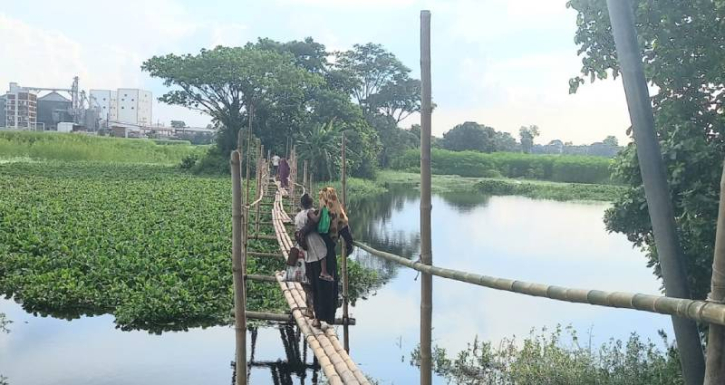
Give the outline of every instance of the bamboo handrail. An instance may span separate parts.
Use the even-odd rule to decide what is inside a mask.
[[[375,249],[355,240],[354,244],[371,254],[416,270],[437,276],[493,289],[575,303],[581,303],[614,308],[624,308],[669,315],[720,325],[725,325],[725,304],[678,298],[637,293],[615,292],[596,290],[572,288],[521,281],[482,275],[422,264],[402,257]]]

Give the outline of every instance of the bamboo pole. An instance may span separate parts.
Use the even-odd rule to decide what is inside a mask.
[[[421,248],[421,264],[432,265],[431,220],[431,123],[432,107],[431,96],[431,64],[430,41],[430,24],[431,16],[430,11],[425,10],[421,12],[421,24],[420,28],[421,38],[421,77],[422,85],[421,108],[421,181],[420,220]],[[430,273],[423,272],[421,279],[420,345],[420,384],[425,385],[430,385],[432,380],[431,336],[432,332],[432,277]]]
[[[711,291],[708,297],[708,302],[719,304],[725,303],[725,168],[724,166],[721,178],[720,187],[720,197],[715,246],[712,270]],[[718,325],[710,325],[708,338],[706,359],[705,385],[716,385],[725,384],[725,327]]]
[[[308,184],[308,161],[304,159],[303,166],[303,186],[307,193],[311,195],[311,193]]]
[[[683,261],[683,253],[679,242],[664,164],[655,131],[653,114],[642,62],[642,54],[638,45],[631,2],[620,0],[607,0],[608,9],[631,121],[645,194],[666,293],[667,296],[687,299],[691,298],[685,267]],[[672,320],[685,382],[689,385],[703,384],[705,365],[702,346],[698,329],[694,322],[674,317]]]
[[[287,323],[293,323],[294,320],[291,314],[285,313],[259,312],[255,311],[246,311],[246,318],[250,319],[268,321],[282,322]],[[344,322],[341,318],[336,318],[333,323],[335,325],[340,325]],[[351,319],[350,322],[351,325],[355,325],[356,321],[355,319]],[[333,333],[335,332],[331,329],[327,329],[326,334]],[[275,283],[277,282],[276,278],[272,277]]]
[[[246,319],[245,310],[246,306],[245,289],[245,285],[242,266],[244,257],[242,249],[243,245],[243,236],[242,199],[241,176],[241,156],[239,151],[233,151],[231,157],[231,169],[233,204],[232,216],[233,232],[232,236],[233,244],[233,256],[232,254],[235,309],[235,331],[236,341],[235,358],[236,376],[235,385],[246,385],[247,381],[246,352]]]
[[[375,249],[368,245],[355,241],[355,245],[371,254],[424,273],[493,289],[568,302],[588,304],[614,308],[623,308],[681,317],[696,321],[725,326],[725,304],[711,302],[637,293],[616,292],[564,287],[482,275],[427,265]]]
[[[349,317],[349,284],[347,262],[347,257],[345,241],[343,240],[341,267],[342,273],[343,305],[343,320],[347,320]],[[346,140],[344,132],[342,135],[341,156],[342,160],[341,167],[341,202],[343,207],[346,211]],[[349,329],[346,323],[343,326],[343,337],[344,349],[348,354],[350,350],[349,343]]]
[[[258,196],[262,196],[263,192],[262,184],[267,182],[262,180],[263,176],[263,170],[262,170],[264,162],[263,160],[264,148],[260,139],[259,155],[257,165],[257,188],[256,192]],[[255,233],[255,235],[259,234],[260,224],[260,209],[261,205],[257,203],[256,208]]]
[[[252,138],[252,132],[253,110],[253,105],[250,104],[248,114],[248,125],[246,157],[246,175],[245,173],[246,186],[245,205],[248,205],[250,201],[250,164],[252,157],[252,148],[251,144]]]
[[[250,251],[246,254],[248,254],[248,256],[260,257],[264,257],[279,258],[284,259],[284,255],[281,253],[274,253],[260,252]]]

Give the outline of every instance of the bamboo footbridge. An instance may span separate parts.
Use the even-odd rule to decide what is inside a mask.
[[[285,208],[285,199],[293,210],[295,206],[295,188],[301,188],[304,194],[308,180],[305,163],[304,185],[295,182],[297,174],[296,156],[293,148],[289,158],[292,165],[289,181],[289,188],[282,188],[280,182],[269,176],[269,161],[261,158],[257,160],[256,177],[256,200],[246,205],[240,204],[244,198],[249,199],[249,192],[245,197],[241,188],[241,153],[235,152],[232,158],[235,230],[234,250],[240,254],[240,258],[234,257],[235,271],[242,274],[235,274],[235,297],[240,299],[239,307],[235,306],[235,315],[237,319],[237,338],[243,340],[241,344],[246,345],[246,318],[286,322],[293,322],[305,336],[305,340],[313,352],[319,365],[330,384],[351,384],[370,385],[368,380],[349,355],[347,347],[340,342],[332,325],[322,324],[320,328],[314,327],[311,318],[306,316],[307,304],[306,292],[300,283],[285,281],[283,272],[278,272],[273,276],[251,275],[246,274],[246,264],[247,256],[263,257],[278,257],[286,260],[293,243],[286,227],[293,223]],[[290,309],[290,315],[247,311],[238,311],[246,308],[245,280],[270,282],[278,284]],[[248,242],[251,238],[277,241],[279,253],[268,253],[249,251]],[[258,233],[261,222],[261,207],[271,207],[271,222],[264,222],[273,226],[275,236]],[[335,320],[335,324],[343,324],[347,338],[347,326],[356,322],[345,315],[342,319]],[[238,352],[236,363],[245,362],[246,352]],[[347,293],[345,289],[345,314],[347,314]],[[272,198],[273,203],[264,202],[265,198]],[[251,220],[252,212],[256,212],[256,220]],[[263,154],[263,149],[260,145],[259,154]],[[237,373],[245,373],[237,367]],[[342,272],[346,277],[346,267]]]
[[[372,255],[421,272],[420,341],[420,385],[430,385],[432,381],[431,333],[432,329],[432,276],[498,290],[555,300],[671,315],[685,384],[690,385],[725,385],[725,167],[722,175],[712,280],[712,290],[706,301],[691,300],[681,260],[682,254],[675,226],[673,210],[661,155],[655,135],[653,115],[634,24],[634,17],[628,1],[606,0],[632,124],[643,184],[667,296],[573,288],[501,278],[437,267],[432,264],[431,225],[431,134],[430,11],[421,11],[421,144],[420,259],[416,261],[375,249],[361,242],[355,242],[356,246]],[[305,316],[306,304],[305,292],[298,282],[285,282],[280,274],[273,276],[246,275],[246,260],[248,256],[287,258],[292,242],[286,228],[291,222],[283,200],[288,199],[291,212],[296,202],[295,189],[299,187],[311,191],[311,179],[304,161],[303,185],[296,183],[298,163],[293,144],[288,146],[291,169],[288,189],[283,188],[269,176],[269,153],[265,161],[263,146],[259,146],[256,169],[257,198],[251,203],[250,192],[251,132],[247,142],[246,195],[242,194],[242,145],[232,153],[231,162],[233,205],[233,264],[235,299],[236,357],[236,385],[247,384],[246,341],[246,317],[273,321],[294,322],[303,334],[330,384],[369,384],[367,380],[349,355],[348,325],[354,324],[348,313],[346,256],[341,257],[342,296],[343,300],[342,319],[335,322],[343,325],[343,344],[331,325],[320,329],[312,326],[311,319]],[[278,284],[290,309],[290,314],[274,314],[246,311],[246,280],[257,280]],[[248,239],[265,239],[278,242],[279,253],[248,251]],[[271,223],[275,236],[259,234],[261,206],[271,206]],[[696,322],[709,324],[706,362]],[[341,203],[345,203],[345,135],[342,135]],[[255,235],[250,236],[250,211],[256,211]],[[263,202],[264,197],[273,198],[273,202]]]

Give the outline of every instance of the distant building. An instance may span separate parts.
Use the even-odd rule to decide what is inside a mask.
[[[59,122],[73,122],[73,118],[69,112],[72,106],[71,100],[54,91],[37,99],[37,107],[38,111],[37,116],[37,122],[39,127],[43,127],[46,130],[57,130]]]
[[[117,104],[117,92],[108,90],[90,90],[90,104],[91,108],[95,107],[98,109],[101,120],[106,122],[111,121],[118,121]]]
[[[4,95],[0,95],[0,127],[5,127],[6,123],[6,98]]]
[[[153,97],[150,91],[138,89],[121,88],[116,91],[104,90],[90,90],[91,106],[99,109],[101,119],[108,125],[108,122],[129,124],[145,126],[149,126],[153,123],[152,106],[152,101]]]
[[[10,90],[5,96],[5,126],[9,128],[20,129],[35,129],[37,125],[37,95],[29,89],[23,87],[19,87],[16,83],[10,83]]]

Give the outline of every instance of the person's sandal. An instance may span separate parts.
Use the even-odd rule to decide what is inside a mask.
[[[312,327],[317,329],[321,328],[321,322],[317,319],[315,319],[312,323]]]
[[[330,275],[329,274],[325,275],[324,274],[320,274],[319,279],[330,282],[334,282],[334,278]]]

